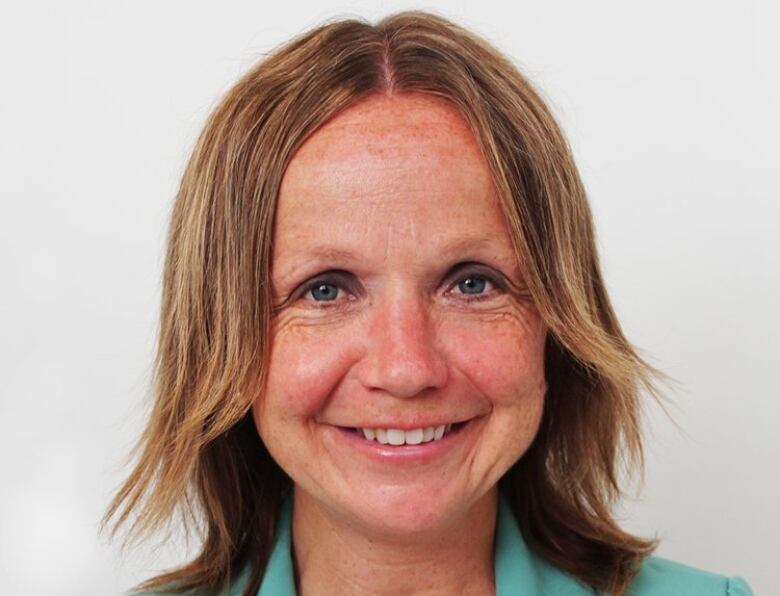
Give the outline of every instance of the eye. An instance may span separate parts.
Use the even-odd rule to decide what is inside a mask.
[[[478,276],[469,276],[458,283],[458,288],[462,293],[476,295],[481,294],[484,290],[488,282],[487,280]]]
[[[497,291],[503,290],[503,286],[498,277],[486,272],[481,267],[478,269],[467,269],[464,273],[457,277],[455,282],[452,286],[452,291],[461,295],[466,302],[471,302],[493,298]]]
[[[317,307],[324,308],[343,306],[343,303],[352,299],[353,289],[353,284],[348,273],[340,270],[333,270],[321,274],[304,285],[298,294],[300,299]]]
[[[317,282],[308,290],[308,294],[316,300],[314,301],[334,301],[339,291],[339,287],[335,284],[329,283],[321,283]]]
[[[296,294],[299,299],[313,307],[320,308],[340,308],[345,307],[361,295],[360,287],[349,273],[341,270],[332,270],[320,274],[302,286]],[[451,295],[458,301],[468,303],[493,299],[504,290],[500,275],[495,275],[482,266],[466,265],[462,264],[453,268],[456,273],[448,275],[452,281],[448,286],[447,294]]]

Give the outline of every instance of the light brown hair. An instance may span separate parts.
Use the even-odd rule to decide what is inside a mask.
[[[136,448],[138,462],[108,508],[105,519],[115,530],[132,519],[130,536],[142,536],[162,526],[179,510],[202,531],[202,550],[190,563],[142,583],[141,589],[169,587],[216,592],[225,588],[241,570],[248,571],[247,595],[257,592],[272,546],[279,510],[291,482],[262,446],[250,410],[264,386],[268,366],[270,322],[274,314],[270,284],[271,240],[277,195],[284,170],[298,147],[327,120],[369,94],[429,93],[453,103],[469,123],[491,171],[531,295],[549,330],[546,352],[547,393],[541,427],[531,447],[498,483],[514,512],[526,542],[537,555],[596,589],[622,594],[657,541],[641,539],[622,531],[610,511],[622,493],[621,473],[643,472],[640,418],[643,390],[654,397],[657,372],[642,359],[622,334],[602,281],[587,196],[563,134],[539,94],[508,60],[485,41],[441,17],[421,12],[402,12],[373,25],[357,20],[337,21],[315,28],[274,51],[239,80],[210,115],[186,167],[172,214],[165,263],[152,413]]]

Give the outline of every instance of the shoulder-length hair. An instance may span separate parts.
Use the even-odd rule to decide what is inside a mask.
[[[621,531],[610,511],[622,491],[621,472],[644,472],[640,422],[642,390],[658,398],[653,384],[658,373],[640,357],[622,333],[602,280],[587,197],[566,139],[539,94],[510,61],[482,39],[443,18],[422,12],[403,12],[372,25],[358,20],[340,20],[315,28],[272,52],[237,82],[210,115],[183,174],[170,224],[164,273],[152,412],[135,450],[137,463],[109,506],[104,522],[114,521],[114,532],[132,518],[130,536],[145,536],[182,512],[201,531],[202,549],[190,563],[142,583],[141,590],[174,585],[180,591],[196,588],[213,592],[223,589],[243,570],[249,577],[245,595],[257,592],[273,543],[279,509],[291,482],[266,451],[251,417],[251,406],[263,389],[269,360],[269,330],[274,311],[270,284],[271,238],[278,191],[285,169],[298,147],[327,120],[369,94],[429,93],[453,103],[470,126],[491,172],[530,293],[549,330],[545,357],[548,388],[541,426],[532,445],[499,482],[530,548],[544,560],[599,590],[623,594],[644,559],[658,544]]]

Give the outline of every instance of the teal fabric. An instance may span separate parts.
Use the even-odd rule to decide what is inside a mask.
[[[257,596],[296,596],[292,558],[292,541],[291,537],[292,517],[292,494],[285,501],[281,513],[278,525],[276,541],[260,587]]]
[[[529,550],[523,539],[515,519],[505,498],[500,495],[497,521],[495,558],[494,562],[497,596],[580,596],[597,594],[594,590],[537,557]],[[629,591],[630,596],[754,596],[746,581],[740,577],[729,577],[704,571],[659,557],[651,556],[644,560],[639,573]],[[258,596],[296,596],[291,552],[291,537],[292,499],[288,497],[282,510],[276,541]],[[240,585],[237,590],[229,596],[240,596]]]
[[[593,589],[534,555],[526,545],[507,501],[500,495],[497,520],[494,567],[497,592],[496,596],[581,596],[598,594]],[[629,590],[629,596],[753,596],[753,591],[742,577],[729,577],[701,570],[659,557],[650,556],[643,561],[640,572]],[[282,508],[275,543],[257,596],[296,596],[291,538],[292,516],[292,498],[288,496]],[[241,596],[248,579],[248,569],[245,569],[224,596]]]

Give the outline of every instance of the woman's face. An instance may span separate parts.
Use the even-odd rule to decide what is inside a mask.
[[[510,293],[509,285],[522,286],[522,277],[488,171],[469,127],[456,110],[441,100],[418,94],[371,97],[341,113],[310,137],[291,160],[281,186],[275,225],[272,283],[277,303],[290,299],[273,319],[271,360],[267,388],[254,405],[254,416],[260,435],[273,457],[295,482],[297,494],[352,525],[392,534],[446,527],[465,514],[530,446],[539,426],[545,390],[543,355],[546,330],[531,301]],[[440,440],[443,424],[449,430]]]

